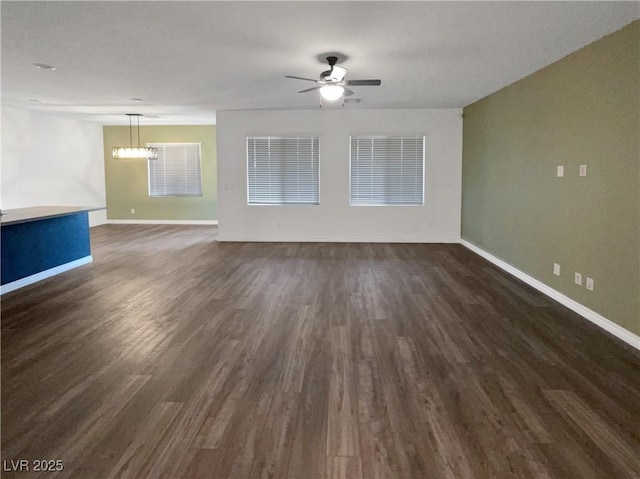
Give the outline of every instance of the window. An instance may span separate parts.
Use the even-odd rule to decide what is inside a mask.
[[[201,143],[148,143],[147,146],[158,148],[158,160],[148,160],[148,174],[149,196],[154,197],[179,196],[201,196],[202,192],[200,155]]]
[[[375,136],[359,135],[350,137],[350,205],[424,205],[424,136]]]
[[[247,146],[248,205],[315,204],[319,204],[319,159],[318,146],[319,142],[317,137],[247,137]]]

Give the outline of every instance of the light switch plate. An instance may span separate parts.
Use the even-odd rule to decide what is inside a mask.
[[[587,176],[587,165],[580,165],[579,168],[579,176],[583,176],[581,177]]]
[[[554,263],[553,270],[554,275],[559,276],[560,276],[561,267],[560,266],[558,263]]]
[[[581,285],[582,285],[582,276],[580,273],[576,272],[575,274],[574,272],[574,280],[576,284]]]
[[[557,168],[557,177],[563,177],[564,175],[564,166],[562,165],[558,165]]]

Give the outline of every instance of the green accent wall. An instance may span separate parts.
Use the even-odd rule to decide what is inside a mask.
[[[113,146],[129,146],[129,126],[103,126],[107,214],[107,219],[132,220],[217,220],[217,162],[216,127],[208,125],[202,126],[140,126],[140,144],[153,143],[186,143],[197,142],[201,143],[202,197],[148,197],[148,179],[147,160],[115,160],[111,158]],[[135,209],[135,214],[131,214],[131,209]],[[137,130],[134,126],[134,138]]]
[[[465,108],[463,124],[462,237],[468,241],[632,332],[640,335],[640,22],[636,21],[527,77]],[[588,291],[584,285],[587,276],[595,280],[595,291]],[[583,275],[583,286],[574,284],[574,271]],[[553,262],[561,264],[561,276],[553,275]],[[587,164],[587,177],[580,177],[578,173],[581,164]],[[556,177],[557,165],[564,165],[564,178]]]

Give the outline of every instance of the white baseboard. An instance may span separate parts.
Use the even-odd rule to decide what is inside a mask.
[[[0,295],[7,293],[37,282],[59,274],[78,267],[93,262],[92,254],[84,257],[47,270],[29,276],[0,286]]]
[[[106,224],[155,224],[178,225],[218,225],[218,220],[144,220],[142,219],[138,220],[108,219]]]
[[[635,348],[640,350],[640,337],[594,311],[521,271],[466,240],[462,239],[460,243],[467,248],[512,275],[580,315],[621,340]]]
[[[289,236],[285,237],[257,236],[244,236],[222,235],[218,232],[217,242],[270,242],[285,243],[290,242],[303,243],[307,242],[338,243],[411,243],[415,244],[430,243],[459,243],[460,238],[417,238],[413,237],[401,238],[395,237],[391,238],[377,237],[379,238],[365,237],[336,237],[330,236],[324,237],[293,237]]]

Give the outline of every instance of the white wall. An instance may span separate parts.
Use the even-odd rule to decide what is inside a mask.
[[[42,205],[79,206],[93,206],[102,207],[106,206],[102,125],[54,117],[2,106],[2,155],[0,159],[1,180],[0,204],[3,209],[8,209]],[[90,222],[91,226],[106,223],[106,211],[90,212]]]
[[[364,110],[327,109],[323,110],[259,111],[222,111],[217,113],[218,146],[219,241],[342,241],[391,242],[456,242],[460,240],[461,198],[462,121],[460,109],[425,110],[421,109],[391,110]],[[424,133],[426,137],[425,206],[349,207],[349,135],[376,134]],[[320,143],[320,205],[247,206],[246,136],[267,134],[309,134],[318,136]]]

